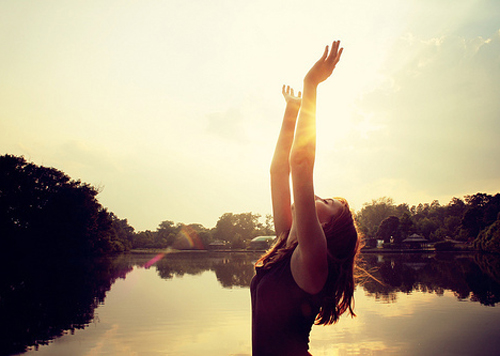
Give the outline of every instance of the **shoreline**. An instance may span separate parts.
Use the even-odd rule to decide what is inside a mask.
[[[165,254],[188,253],[260,253],[264,253],[268,250],[225,249],[206,249],[202,250],[194,249],[173,249],[169,248],[165,249],[159,249],[156,248],[152,249],[133,249],[124,253],[143,254],[157,254],[161,253]],[[471,250],[454,250],[440,251],[433,249],[384,249],[373,248],[369,249],[363,249],[359,252],[362,254],[375,254],[398,253],[468,253],[485,253],[481,251]]]

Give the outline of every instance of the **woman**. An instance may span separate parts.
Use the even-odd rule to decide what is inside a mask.
[[[340,40],[332,43],[331,51],[326,47],[323,56],[317,61],[304,78],[303,97],[294,95],[293,89],[284,86],[282,91],[286,102],[286,107],[282,125],[271,166],[271,186],[273,211],[277,242],[256,264],[256,273],[251,284],[252,308],[252,348],[254,356],[271,355],[310,355],[308,351],[309,335],[313,323],[326,325],[335,323],[344,312],[349,311],[353,316],[354,265],[358,250],[358,237],[352,215],[345,199],[321,199],[314,194],[313,180],[316,140],[316,96],[318,84],[329,78],[340,59],[343,49],[339,48]],[[291,204],[290,175],[291,173],[294,204]]]

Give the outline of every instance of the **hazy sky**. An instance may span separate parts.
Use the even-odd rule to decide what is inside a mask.
[[[320,86],[318,100],[318,149],[315,176],[316,192],[323,196],[345,196],[356,211],[366,202],[387,195],[397,203],[419,204],[437,199],[445,205],[454,197],[481,192],[496,193],[500,188],[500,2],[464,0],[295,1],[247,0],[36,1],[4,0],[0,4],[0,154],[22,155],[37,164],[55,167],[75,178],[102,188],[98,200],[121,218],[126,218],[137,230],[154,229],[164,219],[213,227],[224,212],[271,213],[268,169],[285,107],[280,87],[287,83],[300,90],[304,74],[322,54],[324,46],[339,38],[345,50],[332,78]]]

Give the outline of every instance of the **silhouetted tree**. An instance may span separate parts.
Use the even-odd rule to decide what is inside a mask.
[[[492,224],[488,227],[481,231],[477,238],[476,238],[474,242],[474,246],[479,250],[491,252],[500,253],[500,213],[497,220]]]
[[[399,220],[400,221],[399,230],[400,228],[401,239],[403,239],[407,237],[413,232],[414,226],[410,213],[409,212],[404,212],[401,216]]]
[[[437,230],[439,226],[438,222],[436,220],[427,218],[428,217],[423,217],[425,218],[420,219],[416,225],[418,230],[425,238],[429,239],[431,236],[431,234]]]
[[[132,248],[157,248],[155,238],[155,232],[149,231],[151,230],[147,230],[145,231],[141,231],[137,233],[134,237],[132,245]]]
[[[399,243],[401,242],[400,221],[398,217],[394,216],[389,216],[381,222],[376,235],[377,239],[384,240],[385,243],[391,243],[389,242]]]
[[[265,222],[261,227],[258,232],[258,235],[266,236],[270,236],[275,235],[274,226],[274,220],[272,215],[270,214],[266,214],[265,218]]]
[[[133,227],[129,225],[127,219],[120,219],[110,212],[112,222],[111,226],[115,237],[112,242],[116,245],[115,251],[124,251],[128,250],[132,248],[133,240],[135,236],[135,232]]]
[[[180,225],[175,225],[173,221],[166,220],[159,224],[156,233],[154,246],[159,247],[166,247],[171,246],[174,242],[177,235],[181,227]]]
[[[500,195],[498,193],[494,196],[482,193],[478,193],[474,195],[466,196],[465,199],[467,206],[464,214],[462,218],[461,231],[462,235],[466,235],[471,239],[477,238],[480,232],[488,227],[495,222],[500,211]]]
[[[393,198],[384,197],[374,200],[370,203],[365,203],[360,211],[356,215],[356,219],[358,227],[361,231],[366,237],[371,238],[375,237],[378,228],[381,222],[388,217],[392,215],[395,215],[396,207],[392,199]]]
[[[413,233],[417,233],[435,242],[454,240],[458,240],[471,242],[483,232],[482,239],[486,234],[486,230],[495,222],[500,211],[500,194],[490,195],[483,193],[478,193],[474,195],[468,195],[464,197],[465,201],[458,198],[453,198],[448,205],[441,205],[436,199],[430,203],[421,203],[408,209],[408,204],[394,205],[392,199],[384,197],[365,204],[355,217],[359,228],[368,238],[368,242],[375,237],[387,240],[393,231],[388,232],[388,226],[381,223],[390,216],[399,217],[399,237],[404,238]],[[486,245],[477,241],[475,247],[483,249]]]
[[[128,247],[127,239],[121,240],[113,228],[113,215],[100,205],[96,197],[98,193],[97,189],[88,184],[73,180],[61,171],[27,162],[24,158],[11,155],[0,156],[0,234],[3,247],[10,250],[38,253],[85,255],[99,253],[99,254],[124,250]]]
[[[258,236],[262,228],[262,225],[259,221],[260,215],[250,213],[243,213],[239,214],[227,213],[223,214],[219,219],[213,232],[214,239],[228,242],[234,245],[235,248],[241,248],[245,246],[248,241],[254,237]]]

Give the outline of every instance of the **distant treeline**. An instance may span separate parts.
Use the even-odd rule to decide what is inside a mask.
[[[215,227],[210,229],[206,228],[200,224],[191,224],[187,225],[180,223],[175,224],[173,221],[167,220],[160,223],[156,231],[144,231],[136,233],[132,241],[132,248],[162,248],[171,247],[183,249],[193,249],[206,248],[213,242],[223,243],[228,248],[235,248],[239,249],[246,248],[250,240],[255,237],[273,235],[274,231],[272,227],[272,217],[268,214],[264,223],[259,222],[260,215],[249,212],[240,214],[224,213],[219,219]]]
[[[436,200],[429,204],[422,204],[410,207],[406,204],[395,205],[392,199],[384,197],[365,204],[356,215],[358,226],[368,244],[376,239],[395,245],[401,244],[404,239],[413,234],[418,234],[435,243],[437,248],[453,241],[467,243],[475,249],[484,251],[500,253],[500,194],[490,195],[482,193],[464,196],[464,200],[454,197],[448,205],[442,205]]]
[[[88,184],[71,178],[61,171],[27,162],[25,158],[11,155],[0,156],[0,235],[3,251],[15,251],[75,255],[107,254],[141,248],[205,248],[215,241],[231,248],[246,248],[251,239],[257,236],[274,234],[272,216],[266,215],[264,224],[260,220],[261,216],[250,212],[237,214],[224,213],[213,228],[207,228],[200,224],[184,224],[166,220],[160,223],[156,230],[136,232],[126,219],[120,219],[97,201],[98,189]],[[364,205],[356,215],[358,226],[364,237],[367,245],[378,239],[397,245],[413,233],[419,234],[433,242],[444,243],[450,240],[468,242],[479,250],[500,252],[500,194],[492,195],[478,193],[461,199],[455,198],[447,205],[443,206],[437,201],[410,207],[406,204],[395,205],[391,198],[380,198]]]
[[[169,247],[203,249],[215,240],[224,242],[228,247],[243,248],[250,239],[256,236],[273,234],[271,217],[267,215],[265,224],[259,222],[260,215],[251,213],[232,214],[226,213],[222,215],[214,228],[209,229],[200,224],[187,225],[167,220],[160,223],[156,231],[144,231],[136,232],[126,219],[120,219],[101,205],[97,199],[98,190],[89,184],[71,178],[60,170],[39,166],[29,162],[25,158],[12,155],[2,155],[0,159],[0,237],[3,251],[10,253],[49,254],[63,256],[84,256],[106,254],[142,248],[164,248]]]

